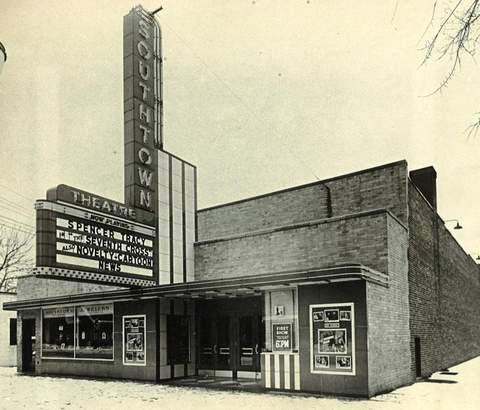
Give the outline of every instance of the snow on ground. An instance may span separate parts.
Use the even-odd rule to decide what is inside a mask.
[[[192,409],[225,410],[235,408],[242,408],[246,410],[273,409],[277,410],[296,409],[347,409],[352,410],[379,409],[386,410],[419,409],[452,410],[456,409],[469,410],[480,409],[480,357],[449,369],[451,374],[436,373],[429,380],[398,389],[393,392],[375,397],[370,400],[326,397],[314,397],[303,395],[291,395],[280,393],[253,393],[211,390],[200,388],[177,387],[143,383],[106,380],[89,380],[58,377],[35,377],[18,375],[14,368],[0,368],[0,409],[46,409],[50,410],[63,409],[101,409],[128,410],[173,409],[185,410]]]

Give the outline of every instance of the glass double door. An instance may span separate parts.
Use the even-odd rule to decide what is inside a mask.
[[[199,369],[222,370],[232,371],[232,376],[236,378],[239,371],[254,372],[260,372],[260,355],[262,344],[263,329],[259,312],[251,312],[219,311],[213,312],[204,308],[199,312],[197,334],[199,338]]]

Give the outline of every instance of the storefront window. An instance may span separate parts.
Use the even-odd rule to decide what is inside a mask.
[[[61,308],[43,309],[43,320],[42,324],[43,328],[42,341],[42,357],[74,357],[74,311],[73,307],[65,307]]]
[[[80,306],[76,308],[77,320],[76,341],[75,358],[113,359],[113,308],[110,303],[105,305],[94,305]]]

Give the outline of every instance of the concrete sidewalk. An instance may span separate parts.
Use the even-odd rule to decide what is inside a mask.
[[[35,377],[18,375],[14,368],[0,368],[0,409],[43,409],[47,410],[66,409],[130,409],[163,409],[211,409],[227,410],[237,408],[288,410],[298,408],[303,410],[314,409],[347,409],[356,410],[375,409],[466,410],[480,409],[480,357],[451,368],[448,372],[434,374],[429,380],[422,381],[370,399],[371,400],[327,397],[311,397],[304,395],[289,395],[285,393],[252,393],[233,391],[223,391],[132,382],[105,380],[90,380],[59,377]]]

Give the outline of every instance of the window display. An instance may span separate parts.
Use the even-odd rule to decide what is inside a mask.
[[[345,303],[343,304],[326,304],[310,305],[310,325],[311,373],[321,373],[334,374],[355,375],[355,339],[354,316],[354,303]]]
[[[42,357],[57,357],[74,358],[74,307],[63,307],[59,308],[43,309],[43,320],[42,325],[43,329],[42,336]]]
[[[74,306],[44,309],[42,315],[42,357],[49,358],[53,357],[60,358],[113,360],[113,304],[108,304],[96,305]]]
[[[123,365],[146,365],[146,360],[145,356],[146,348],[146,319],[145,315],[134,315],[130,316],[123,316]]]
[[[113,306],[108,304],[106,305],[90,305],[77,307],[77,324],[75,358],[86,358],[113,359]]]

